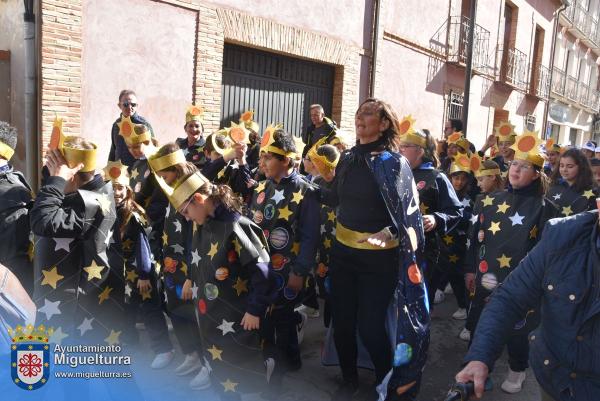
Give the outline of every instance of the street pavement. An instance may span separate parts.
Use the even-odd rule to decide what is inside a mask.
[[[428,362],[424,372],[421,391],[417,401],[443,401],[465,354],[467,343],[457,338],[464,322],[453,320],[450,315],[457,309],[452,295],[447,295],[444,303],[437,305],[432,318],[432,334]],[[284,390],[278,400],[285,401],[329,401],[339,379],[339,369],[335,367],[323,367],[320,362],[320,355],[322,343],[325,333],[321,318],[308,319],[307,329],[302,346],[303,367],[299,371],[287,374],[284,380]],[[194,376],[178,377],[172,372],[184,358],[176,347],[176,356],[170,366],[161,370],[144,369],[143,381],[137,380],[146,399],[151,401],[176,400],[212,401],[217,399],[211,390],[195,391],[189,389],[188,383]],[[511,396],[499,389],[507,371],[507,358],[504,354],[499,361],[492,375],[494,389],[485,395],[483,400],[498,401],[540,401],[539,389],[532,372],[528,370],[527,379],[521,392]],[[368,370],[360,370],[361,388],[353,400],[362,401],[374,400],[374,394],[368,385],[374,381],[374,375]],[[153,356],[147,347],[146,352],[134,353],[133,358],[136,364],[134,372],[138,371],[141,366],[148,367]],[[261,401],[259,394],[245,396],[244,401]],[[147,344],[146,332],[142,331],[142,343]],[[141,375],[137,374],[138,380]]]

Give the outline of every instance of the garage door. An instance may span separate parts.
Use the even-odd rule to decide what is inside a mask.
[[[224,52],[222,94],[221,127],[228,126],[231,121],[237,122],[244,111],[250,109],[255,110],[255,120],[259,123],[262,131],[270,123],[284,123],[285,129],[299,137],[303,129],[310,123],[308,106],[317,102],[323,106],[327,115],[331,115],[334,67],[230,44],[226,44]]]

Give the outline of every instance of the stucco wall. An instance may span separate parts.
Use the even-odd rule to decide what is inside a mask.
[[[25,118],[24,113],[25,100],[24,96],[25,88],[25,75],[24,26],[24,22],[23,18],[24,8],[22,0],[2,0],[0,4],[0,50],[8,50],[11,52],[10,57],[10,87],[11,93],[9,109],[9,123],[17,129],[19,137],[16,152],[10,162],[18,169],[24,170],[25,166],[25,144],[26,138],[23,130]]]
[[[137,111],[150,121],[161,144],[184,135],[185,110],[192,100],[196,27],[196,12],[167,4],[145,0],[103,0],[102,2],[84,1],[83,15],[82,100],[82,131],[84,136],[96,142],[100,147],[99,168],[106,161],[110,147],[110,133],[112,124],[119,115],[117,104],[120,90],[126,88],[136,91],[140,105]]]

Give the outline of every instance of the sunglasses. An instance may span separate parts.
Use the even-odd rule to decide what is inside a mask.
[[[127,102],[123,102],[122,105],[127,108],[128,107],[137,107],[138,104],[136,103],[132,103],[125,101]]]

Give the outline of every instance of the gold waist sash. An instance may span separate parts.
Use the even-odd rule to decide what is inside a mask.
[[[387,241],[385,247],[375,246],[366,241],[361,243],[357,242],[373,233],[360,232],[354,231],[345,227],[338,222],[337,221],[336,228],[336,239],[342,244],[349,247],[357,249],[372,250],[385,250],[394,248],[399,246],[399,240],[395,239]]]

